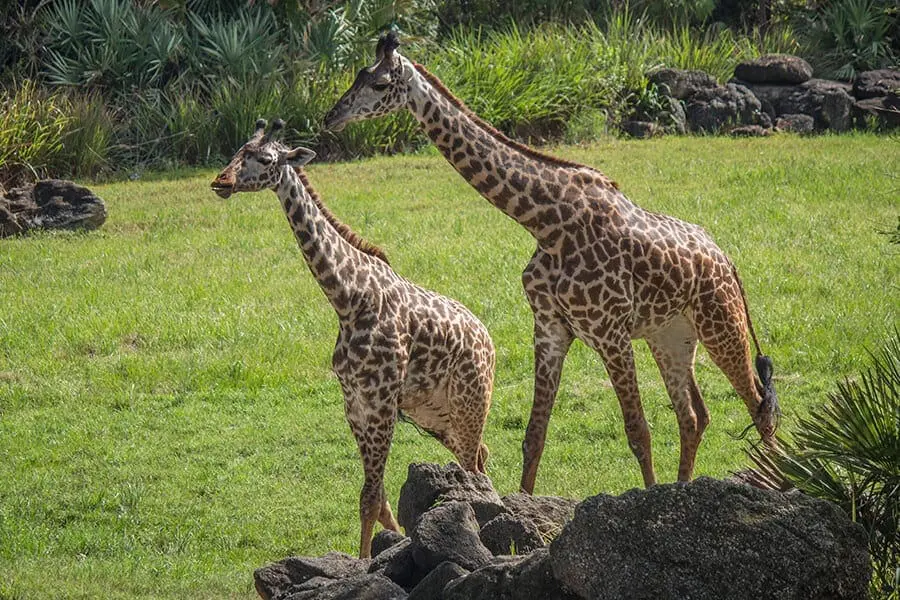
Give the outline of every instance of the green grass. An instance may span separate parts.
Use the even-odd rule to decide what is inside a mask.
[[[253,598],[251,569],[291,554],[320,554],[332,549],[356,553],[361,465],[344,417],[338,385],[329,368],[337,321],[304,264],[272,192],[218,199],[207,187],[214,173],[204,171],[94,187],[108,204],[109,220],[99,232],[42,234],[0,243],[0,599],[35,597]],[[597,166],[616,179],[629,197],[647,208],[703,224],[739,266],[763,348],[773,356],[787,430],[799,415],[809,415],[837,380],[864,367],[867,349],[877,347],[897,322],[900,255],[878,231],[894,228],[900,207],[900,161],[896,138],[855,135],[805,138],[778,136],[765,139],[671,138],[642,142],[606,140],[591,146],[557,148],[554,153]],[[385,247],[398,273],[466,303],[489,327],[498,350],[496,389],[486,435],[492,454],[488,470],[501,494],[515,491],[520,475],[520,444],[530,407],[532,387],[531,317],[518,278],[535,245],[526,232],[478,197],[439,156],[425,155],[312,166],[309,177],[335,212],[371,240]],[[625,442],[620,412],[599,358],[577,342],[568,358],[537,485],[537,493],[581,497],[639,486],[641,473]],[[743,405],[701,350],[696,370],[713,418],[698,457],[697,475],[723,476],[747,464],[742,443],[730,438],[750,422]],[[673,481],[678,461],[677,424],[645,344],[638,342],[639,376],[660,480]],[[436,442],[401,424],[397,430],[385,482],[394,505],[409,462],[452,460]]]

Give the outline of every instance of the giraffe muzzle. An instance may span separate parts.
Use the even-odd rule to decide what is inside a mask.
[[[234,190],[232,184],[230,184],[216,180],[211,183],[211,189],[219,196],[224,199],[228,199],[232,194]]]
[[[326,114],[324,121],[324,127],[328,130],[335,132],[339,132],[344,129],[347,123],[347,120],[343,119],[336,107]]]

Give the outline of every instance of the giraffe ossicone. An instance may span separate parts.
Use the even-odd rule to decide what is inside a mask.
[[[651,455],[650,430],[642,407],[636,379],[632,339],[646,339],[659,368],[678,420],[681,446],[678,480],[692,478],[697,449],[710,416],[694,377],[696,343],[701,342],[743,400],[764,442],[774,443],[778,406],[771,380],[762,381],[754,375],[748,339],[749,330],[758,349],[740,279],[732,262],[701,227],[667,216],[646,211],[629,201],[610,178],[587,166],[546,155],[510,139],[475,115],[430,72],[399,54],[397,35],[389,34],[378,41],[375,64],[363,70],[325,118],[325,126],[336,130],[351,122],[378,117],[406,107],[444,157],[484,198],[531,233],[538,246],[523,274],[523,285],[534,315],[535,380],[533,405],[523,444],[522,491],[532,493],[564,360],[572,341],[577,337],[601,355],[621,407],[628,442],[640,465],[644,482],[648,487],[656,481]]]
[[[365,479],[360,497],[360,557],[369,557],[375,521],[392,530],[400,529],[389,505],[383,484],[384,472],[396,420],[400,411],[439,440],[466,470],[484,473],[488,452],[482,438],[492,393],[495,351],[485,326],[460,303],[423,288],[394,273],[381,250],[363,240],[326,209],[300,168],[316,155],[302,146],[290,150],[272,136],[284,125],[277,120],[267,133],[265,121],[259,120],[255,131],[210,186],[223,199],[235,193],[271,189],[277,194],[308,267],[338,315],[339,333],[331,364],[343,391],[345,415],[360,450]]]

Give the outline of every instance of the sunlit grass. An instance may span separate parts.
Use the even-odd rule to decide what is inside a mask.
[[[252,568],[290,554],[320,554],[332,549],[356,553],[361,468],[329,362],[337,327],[335,317],[303,262],[272,192],[220,200],[209,191],[210,170],[94,187],[108,204],[109,221],[92,234],[52,233],[0,241],[0,569],[0,597],[252,598]],[[773,356],[787,430],[798,414],[810,414],[838,378],[861,370],[867,355],[898,322],[899,253],[879,231],[896,227],[900,189],[897,139],[859,135],[805,139],[779,136],[766,139],[671,138],[644,142],[605,141],[586,147],[561,147],[554,153],[597,166],[618,181],[629,197],[648,209],[669,213],[704,226],[736,262],[745,284],[754,322],[766,352]],[[520,445],[532,394],[531,316],[518,278],[535,245],[526,232],[478,197],[440,157],[426,154],[314,166],[309,177],[336,214],[386,250],[399,274],[464,302],[488,326],[498,351],[496,389],[486,434],[491,453],[489,473],[502,495],[516,490],[520,474]],[[640,485],[640,472],[625,442],[620,411],[598,356],[576,343],[568,359],[537,484],[537,493],[581,497]],[[741,444],[730,437],[750,422],[742,404],[702,351],[698,361],[698,379],[713,416],[698,457],[697,475],[722,476],[747,464]],[[657,474],[662,481],[674,480],[678,458],[678,429],[658,374],[644,343],[636,343],[643,403],[652,426]],[[450,453],[407,426],[399,426],[387,471],[388,495],[395,503],[410,461],[449,462]]]

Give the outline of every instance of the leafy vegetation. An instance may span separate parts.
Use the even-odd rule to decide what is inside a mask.
[[[809,416],[798,419],[791,442],[780,440],[781,446],[774,450],[754,449],[750,454],[758,469],[754,480],[774,489],[797,488],[806,493],[836,503],[867,530],[874,567],[873,587],[878,597],[897,598],[900,593],[900,330],[896,330],[879,354],[871,355],[871,365],[858,379],[839,382],[836,391],[829,393],[827,403]]]
[[[107,203],[110,217],[101,230],[85,233],[57,232],[0,241],[0,501],[0,598],[253,598],[252,569],[289,555],[356,551],[361,465],[343,413],[338,383],[329,371],[336,326],[332,310],[308,273],[273,193],[263,192],[222,201],[208,190],[214,171],[182,171],[92,187]],[[757,333],[766,353],[773,357],[783,411],[782,432],[791,439],[800,419],[812,419],[834,380],[864,370],[871,349],[897,321],[896,289],[900,268],[895,249],[879,231],[896,223],[896,138],[854,134],[808,138],[780,135],[762,139],[667,138],[636,142],[609,139],[589,146],[556,148],[553,154],[602,168],[637,204],[703,225],[734,260],[743,279]],[[530,314],[519,277],[535,246],[532,237],[480,198],[439,155],[424,153],[310,167],[309,178],[336,214],[369,240],[384,246],[399,274],[463,302],[488,326],[498,351],[494,398],[486,430],[490,475],[501,494],[516,491],[521,471],[521,443],[534,392]],[[576,342],[566,362],[536,492],[580,498],[642,485],[639,469],[625,441],[621,412],[597,354]],[[723,476],[747,466],[741,443],[731,438],[749,423],[746,408],[701,349],[696,374],[713,419],[698,453],[697,475]],[[678,428],[658,372],[644,343],[635,343],[638,375],[660,481],[674,481],[678,463]],[[395,435],[386,475],[387,492],[395,503],[410,461],[449,462],[452,456],[433,440],[401,425]]]

